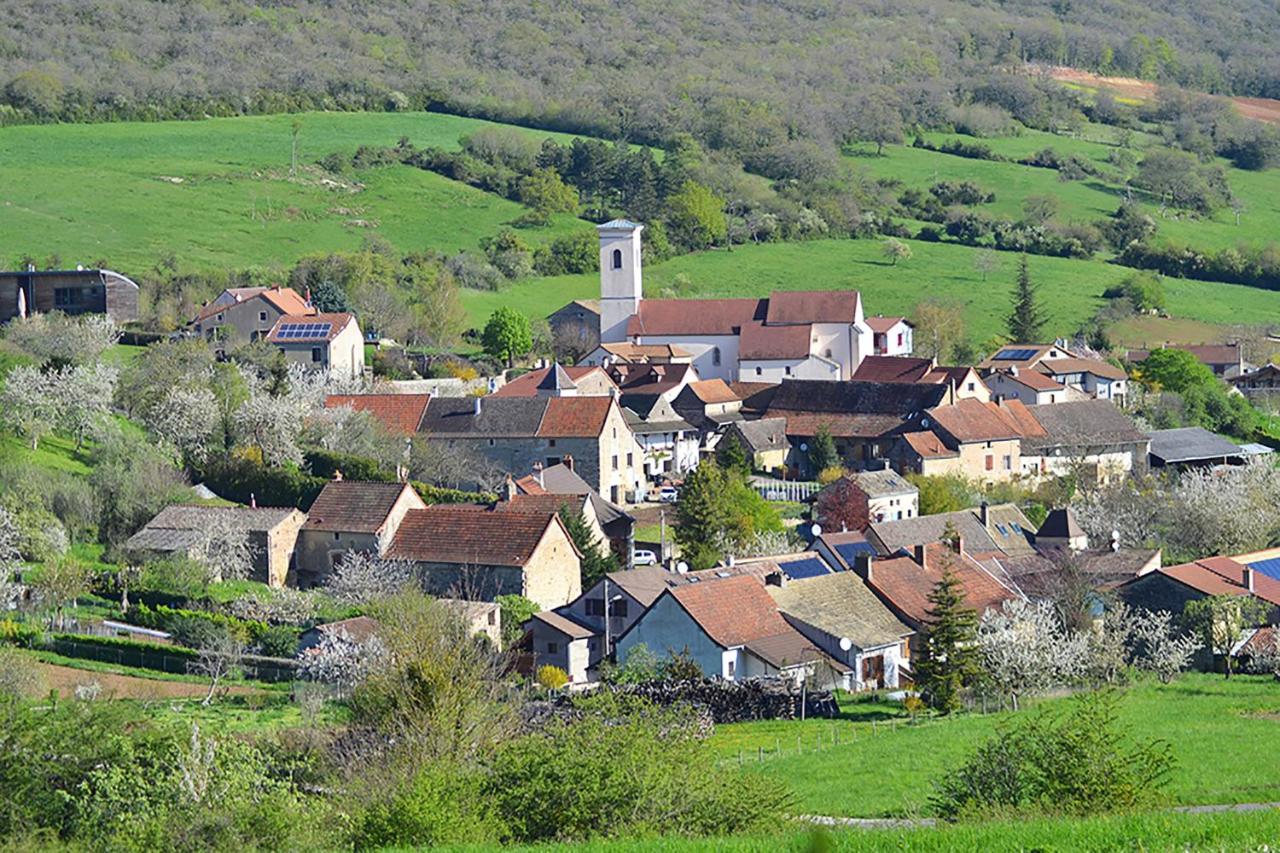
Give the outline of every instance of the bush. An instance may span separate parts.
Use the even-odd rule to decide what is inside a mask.
[[[1130,811],[1156,802],[1175,764],[1169,744],[1161,741],[1132,741],[1116,720],[1116,696],[1109,692],[1095,692],[1076,699],[1067,713],[1056,716],[1046,712],[1003,729],[979,747],[964,764],[946,774],[937,784],[932,803],[940,815],[949,820],[1005,815],[1092,814]]]
[[[293,658],[297,652],[300,638],[300,630],[294,626],[286,625],[271,625],[259,634],[256,644],[257,652],[264,656],[282,658]]]
[[[234,458],[208,462],[200,472],[200,478],[210,489],[228,499],[248,505],[252,496],[260,506],[294,506],[307,510],[327,481],[326,478],[314,476],[292,467],[268,467],[249,459]]]
[[[569,678],[565,671],[555,666],[549,665],[543,665],[537,670],[535,678],[538,685],[547,690],[557,690],[568,684]]]
[[[483,790],[483,777],[475,768],[460,767],[441,762],[423,767],[405,787],[397,789],[391,798],[367,807],[357,820],[353,833],[353,844],[358,849],[380,849],[386,847],[431,847],[456,844],[492,844],[504,839],[506,831]]]

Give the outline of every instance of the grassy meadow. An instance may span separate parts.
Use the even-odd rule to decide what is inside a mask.
[[[457,147],[459,137],[491,123],[435,113],[310,113],[175,122],[24,126],[0,128],[0,258],[12,259],[26,253],[40,259],[56,253],[65,264],[102,262],[124,271],[144,271],[171,255],[185,268],[287,265],[310,253],[358,248],[368,235],[378,234],[403,250],[435,249],[446,253],[473,247],[525,211],[517,204],[426,171],[400,166],[360,171],[337,182],[310,164],[333,151],[353,152],[360,145],[394,145],[402,135],[418,146]],[[527,239],[538,243],[583,224],[571,216],[559,215],[546,227],[525,230]],[[289,178],[293,123],[300,119],[297,178]],[[529,130],[538,138],[568,136]]]
[[[1001,268],[984,279],[973,265],[978,249],[956,245],[907,240],[914,256],[893,266],[884,259],[880,240],[822,240],[808,242],[750,245],[677,257],[644,269],[645,292],[653,297],[669,287],[683,297],[760,296],[776,290],[860,288],[868,315],[907,313],[921,300],[930,297],[954,300],[962,306],[970,338],[980,343],[1003,331],[1017,268],[1017,255],[1000,252]],[[1102,291],[1132,271],[1106,262],[1030,256],[1029,265],[1034,282],[1039,283],[1050,334],[1070,335],[1103,304]],[[1193,316],[1212,324],[1263,322],[1276,316],[1280,298],[1273,292],[1243,286],[1187,280],[1165,280],[1169,312],[1179,316]],[[481,323],[498,305],[511,304],[534,316],[545,315],[575,298],[598,298],[598,276],[589,274],[530,279],[496,292],[465,291],[462,298],[474,323]]]
[[[911,726],[896,705],[859,700],[845,707],[843,719],[735,724],[718,727],[712,741],[726,762],[737,763],[740,752],[747,767],[792,786],[802,813],[860,817],[927,815],[931,781],[965,758],[970,751],[1016,714],[973,714]],[[1213,674],[1187,673],[1168,686],[1147,680],[1122,691],[1118,708],[1121,721],[1137,737],[1170,741],[1177,763],[1167,790],[1172,803],[1182,805],[1280,801],[1280,764],[1257,747],[1280,738],[1280,684],[1271,678],[1244,676],[1229,680]],[[1051,711],[1060,710],[1067,699],[1044,700],[1038,707]]]

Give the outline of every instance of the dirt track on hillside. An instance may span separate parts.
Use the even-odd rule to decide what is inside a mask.
[[[1121,97],[1139,100],[1150,100],[1156,96],[1159,87],[1154,83],[1129,77],[1118,77],[1104,76],[1068,67],[1054,67],[1043,70],[1053,79],[1094,88],[1106,89]],[[1264,98],[1244,97],[1229,97],[1242,116],[1261,121],[1280,124],[1280,100]]]

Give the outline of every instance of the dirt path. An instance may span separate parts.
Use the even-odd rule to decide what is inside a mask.
[[[1042,70],[1053,79],[1089,87],[1106,89],[1121,97],[1144,101],[1156,97],[1158,84],[1134,78],[1105,76],[1069,67],[1052,67],[1044,69],[1033,69],[1033,71]],[[1227,97],[1243,117],[1271,123],[1280,123],[1280,100],[1254,97]]]
[[[151,679],[105,672],[92,671],[39,662],[35,665],[40,673],[46,690],[55,688],[62,697],[72,697],[77,686],[97,682],[102,688],[102,696],[123,699],[204,698],[207,688],[204,684]],[[251,688],[238,686],[229,688],[228,692],[238,694],[253,692]]]

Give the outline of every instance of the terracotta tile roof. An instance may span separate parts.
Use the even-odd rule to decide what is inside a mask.
[[[903,383],[913,383],[923,381],[928,374],[935,369],[933,360],[925,358],[886,356],[872,356],[865,357],[851,378],[856,381]]]
[[[527,495],[542,495],[551,494],[538,481],[536,477],[532,474],[518,479],[514,482],[521,493]]]
[[[625,362],[643,363],[653,359],[692,358],[692,353],[679,345],[663,344],[603,343],[599,346],[606,352]]]
[[[466,565],[523,567],[533,555],[549,528],[560,523],[555,513],[486,512],[470,507],[455,505],[435,505],[425,509],[411,510],[406,514],[393,539],[387,557],[424,562]]]
[[[312,530],[360,533],[375,533],[381,530],[396,502],[405,489],[413,490],[407,484],[351,481],[328,481],[310,508],[303,530]]]
[[[770,325],[805,325],[817,322],[834,323],[853,323],[860,298],[858,291],[775,291],[768,297],[765,321]]]
[[[900,323],[906,322],[908,325],[912,325],[903,317],[886,317],[878,315],[877,316],[865,318],[864,322],[874,333],[887,333]]]
[[[1123,380],[1128,377],[1124,370],[1112,364],[1098,359],[1078,358],[1066,358],[1062,359],[1044,359],[1036,365],[1035,370],[1053,375],[1060,375],[1076,373],[1088,373],[1101,377],[1113,380]]]
[[[803,359],[810,355],[810,343],[811,325],[765,325],[752,323],[742,327],[739,344],[739,360]]]
[[[1003,602],[1017,597],[1016,593],[1002,583],[969,557],[961,557],[941,542],[926,545],[926,565],[922,566],[909,556],[873,561],[870,586],[886,600],[909,622],[919,625],[923,624],[931,607],[928,597],[943,575],[943,566],[950,564],[961,585],[966,605],[981,614],[990,608],[997,607]]]
[[[902,434],[902,438],[915,453],[924,459],[959,457],[959,450],[949,449],[935,433],[927,431],[919,431]]]
[[[359,395],[328,395],[324,404],[326,408],[349,407],[356,411],[367,412],[385,428],[395,434],[412,434],[418,431],[430,400],[430,394],[361,394]]]
[[[1029,435],[1044,435],[1044,430],[1033,419],[1021,417],[1026,408],[1016,401],[999,404],[966,397],[949,406],[939,406],[929,410],[929,414],[945,432],[960,442],[969,442],[1011,439]],[[1018,403],[1017,408],[1010,403]]]
[[[696,583],[687,583],[670,590],[670,594],[713,641],[725,648],[741,646],[751,641],[787,632],[790,628],[781,615],[762,582],[755,577],[741,575],[732,577],[709,579]]]
[[[230,295],[234,301],[220,303],[215,300],[204,306],[196,316],[196,320],[200,321],[255,298],[260,297],[268,302],[283,314],[304,315],[317,313],[315,308],[311,306],[295,291],[289,288],[246,287],[248,288],[228,288],[219,296]]]
[[[981,378],[977,376],[974,368],[967,366],[938,366],[929,372],[921,381],[942,383],[951,382],[960,385],[970,379],[971,375],[975,382],[983,384]]]
[[[743,326],[763,320],[768,300],[738,298],[733,299],[646,299],[641,301],[638,312],[628,320],[627,336],[664,335],[715,335],[726,336],[739,334]]]
[[[610,366],[606,371],[612,380],[624,394],[662,394],[672,390],[685,383],[687,379],[697,375],[692,364],[684,363],[669,364],[665,363],[652,364],[648,363],[620,363]]]
[[[285,314],[296,315],[307,315],[319,313],[314,307],[308,304],[304,298],[291,288],[269,288],[264,290],[260,296]]]
[[[688,383],[688,386],[694,395],[704,403],[713,404],[732,402],[739,400],[738,396],[723,379],[717,379],[702,380]]]
[[[1016,374],[1008,370],[998,370],[994,372],[1003,376],[1011,381],[1020,383],[1027,387],[1037,391],[1059,391],[1064,390],[1064,386],[1053,380],[1050,376],[1035,369],[1019,370]]]
[[[331,341],[355,321],[354,315],[346,312],[322,314],[286,314],[278,318],[266,338],[271,344],[284,345],[310,346],[318,343]],[[321,337],[311,338],[280,338],[280,330],[285,324],[314,325],[323,323],[330,325],[327,334]]]
[[[546,409],[537,432],[539,437],[597,437],[603,432],[607,418],[614,403],[611,397],[596,396],[594,397],[561,397],[548,399]]]
[[[532,397],[537,396],[539,386],[551,371],[553,367],[546,367],[530,371],[509,382],[496,392],[489,396],[496,397]],[[598,366],[565,366],[560,368],[575,382],[597,371],[603,372]]]

